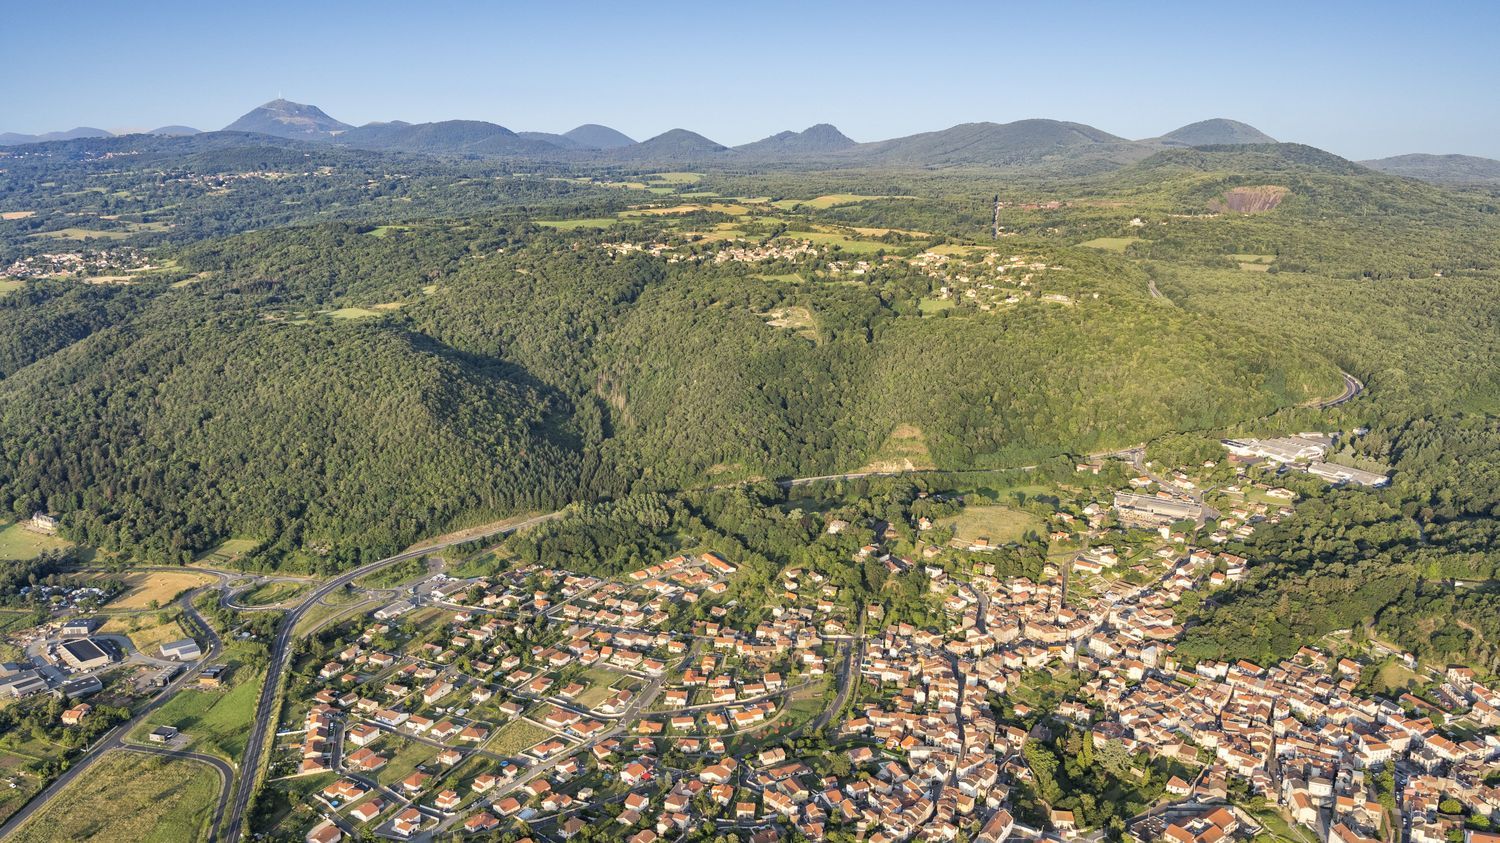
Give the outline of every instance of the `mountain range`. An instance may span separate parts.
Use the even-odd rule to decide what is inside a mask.
[[[373,151],[442,155],[509,157],[573,163],[803,165],[842,167],[887,166],[927,168],[976,165],[1086,173],[1114,169],[1144,159],[1164,149],[1276,143],[1276,139],[1245,123],[1221,117],[1195,122],[1153,138],[1126,139],[1085,124],[1047,119],[1025,119],[1007,123],[979,122],[864,144],[853,140],[830,124],[818,124],[801,131],[785,131],[732,148],[680,127],[642,141],[600,124],[585,124],[564,133],[517,131],[486,121],[450,120],[426,123],[376,122],[356,127],[333,118],[317,106],[278,99],[256,107],[222,129]],[[1451,184],[1500,184],[1500,161],[1470,156],[1416,154],[1359,162],[1374,170],[1431,182]],[[35,135],[0,133],[0,146],[112,135],[104,130],[80,126],[70,131]],[[164,135],[197,134],[197,130],[182,126],[166,126],[149,133]]]

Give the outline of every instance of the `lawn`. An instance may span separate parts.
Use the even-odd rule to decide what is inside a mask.
[[[18,522],[0,529],[0,559],[15,560],[28,560],[36,557],[46,550],[61,549],[72,546],[71,542],[61,538],[31,531]]]
[[[618,218],[579,218],[567,220],[539,220],[535,221],[537,225],[564,231],[571,231],[583,228],[607,228],[620,223]]]
[[[919,299],[919,309],[922,315],[927,316],[951,309],[956,306],[956,301],[952,298],[940,298],[930,296]]]
[[[176,726],[190,741],[190,749],[218,756],[233,763],[245,750],[245,739],[253,719],[263,673],[250,673],[248,668],[242,666],[236,671],[233,686],[226,690],[185,688],[151,714],[132,734],[132,740],[144,743],[146,734],[158,725]]]
[[[375,773],[381,783],[396,786],[419,767],[431,768],[439,750],[434,747],[396,735],[388,735],[382,742],[381,754],[385,755],[390,750],[395,750],[394,755],[389,755],[390,761]]]
[[[1123,253],[1132,243],[1143,242],[1142,238],[1136,237],[1101,237],[1078,244],[1082,247],[1094,248],[1117,253]]]
[[[219,778],[199,762],[165,758],[120,750],[101,759],[18,831],[12,839],[16,843],[50,843],[54,841],[104,840],[175,843],[205,838],[220,786]]]
[[[25,284],[24,280],[6,278],[0,280],[0,296],[3,296],[13,291],[21,288]]]
[[[515,756],[544,739],[549,737],[553,734],[544,728],[528,722],[518,720],[510,723],[496,731],[485,746],[486,750],[502,755]]]
[[[1028,531],[1041,531],[1046,527],[1038,516],[1003,505],[967,506],[959,514],[939,520],[942,525],[952,525],[955,529],[955,538],[968,544],[978,538],[986,538],[993,547],[1020,540]]]
[[[246,538],[231,538],[223,541],[217,546],[200,557],[197,561],[201,563],[216,565],[224,565],[232,562],[253,549],[260,543],[258,540]]]
[[[188,571],[176,572],[150,571],[130,573],[123,578],[129,589],[106,606],[111,609],[146,609],[166,606],[184,591],[213,582],[215,578],[206,574]]]

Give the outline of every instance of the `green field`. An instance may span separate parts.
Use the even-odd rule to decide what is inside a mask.
[[[118,750],[103,758],[29,821],[11,839],[17,843],[59,843],[86,840],[127,840],[142,843],[184,843],[205,838],[220,786],[219,778],[199,762],[165,758]]]
[[[967,506],[959,514],[939,520],[940,525],[953,525],[956,539],[967,543],[979,538],[987,538],[990,544],[996,546],[1019,540],[1029,531],[1040,531],[1046,528],[1044,523],[1035,515],[1003,505]]]
[[[801,206],[820,210],[824,210],[840,205],[892,198],[912,198],[903,196],[883,195],[865,195],[846,193],[821,195],[812,199],[790,199],[778,200],[770,204],[785,210],[791,210]]]
[[[25,281],[17,279],[6,278],[0,280],[0,296],[3,296],[24,286]]]
[[[100,239],[119,240],[128,237],[129,233],[124,231],[104,230],[93,230],[75,227],[33,234],[31,237],[42,238],[63,239],[81,241],[94,238]]]
[[[1082,247],[1094,248],[1117,253],[1123,253],[1132,244],[1138,242],[1144,242],[1142,238],[1136,237],[1102,237],[1077,244]]]
[[[571,231],[584,228],[607,228],[619,223],[619,219],[610,217],[602,218],[582,218],[566,220],[538,220],[534,222],[540,226],[565,231]]]
[[[224,541],[198,558],[198,562],[213,565],[222,565],[227,564],[253,549],[259,544],[258,540],[246,538],[231,538]]]
[[[954,308],[957,302],[951,298],[944,299],[929,296],[919,299],[919,306],[920,312],[924,315],[930,315]]]
[[[238,596],[234,602],[247,606],[266,606],[279,604],[300,596],[311,589],[311,584],[302,582],[274,581],[265,583]]]
[[[662,182],[668,184],[696,184],[705,176],[701,173],[691,172],[664,172],[649,175],[645,178],[652,181]]]
[[[872,254],[883,249],[891,248],[890,244],[876,241],[860,240],[836,232],[808,231],[797,231],[784,233],[777,239],[805,240],[821,246],[837,247],[852,254]]]
[[[782,273],[784,274],[766,275],[762,275],[756,276],[763,280],[784,282],[791,283],[804,283],[806,279],[801,275],[797,273]]]
[[[553,734],[547,730],[529,722],[517,720],[510,723],[496,731],[485,746],[486,750],[504,755],[516,755]]]
[[[233,761],[244,752],[246,735],[253,719],[258,694],[263,674],[257,672],[241,679],[241,674],[250,674],[249,669],[242,666],[235,671],[233,687],[226,689],[184,689],[153,713],[131,735],[133,740],[144,743],[146,734],[158,725],[176,726],[189,740],[189,747],[196,751],[214,755]]]
[[[0,530],[0,559],[15,560],[28,560],[36,557],[46,550],[62,549],[72,546],[71,542],[61,538],[31,531],[20,524],[11,524]]]

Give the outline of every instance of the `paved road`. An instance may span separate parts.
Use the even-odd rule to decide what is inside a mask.
[[[427,545],[361,566],[329,580],[306,597],[283,617],[271,649],[267,676],[261,691],[241,767],[243,773],[237,782],[226,829],[225,839],[237,839],[242,836],[243,823],[259,776],[261,760],[265,752],[268,734],[275,729],[275,707],[296,627],[305,614],[327,596],[357,579],[394,564],[429,554],[447,547],[510,532],[560,517],[559,511],[469,534],[444,542]]]
[[[1320,402],[1315,405],[1318,409],[1325,409],[1340,405],[1349,401],[1356,397],[1364,391],[1364,386],[1361,381],[1348,373],[1340,370],[1345,386],[1344,392],[1340,396],[1328,401]]]
[[[185,593],[178,601],[185,619],[198,630],[209,645],[200,660],[183,672],[152,699],[137,709],[132,717],[107,733],[46,788],[35,796],[0,827],[0,839],[8,839],[29,819],[109,751],[126,746],[123,738],[147,717],[196,677],[198,667],[211,662],[220,652],[222,642],[192,606],[192,600],[205,589],[214,586],[203,586]]]
[[[173,758],[193,760],[210,765],[218,774],[221,779],[221,785],[218,802],[209,827],[208,843],[215,843],[221,832],[221,824],[231,791],[235,771],[229,764],[217,757],[195,752],[131,744],[121,746],[121,750]]]

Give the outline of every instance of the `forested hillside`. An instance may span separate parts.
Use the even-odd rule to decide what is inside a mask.
[[[1340,366],[1365,380],[1382,416],[1353,404],[1343,421],[1395,429],[1421,412],[1494,406],[1496,215],[1476,197],[1378,174],[1304,146],[1172,150],[1112,174],[1072,180],[890,170],[796,173],[510,172],[489,164],[211,138],[90,140],[35,148],[4,177],[4,207],[34,206],[0,230],[9,253],[27,262],[81,225],[125,239],[85,241],[84,253],[108,256],[115,242],[146,250],[128,274],[85,285],[81,273],[30,282],[1,298],[0,429],[0,503],[12,512],[57,511],[69,536],[154,561],[182,562],[233,536],[261,542],[245,564],[333,569],[447,529],[524,510],[744,479],[851,471],[889,456],[898,429],[905,458],[936,467],[1003,466],[1117,448],[1169,433],[1250,426],[1340,391]],[[46,172],[69,191],[43,191],[22,177]],[[995,193],[1001,193],[1003,237],[990,236]]]

